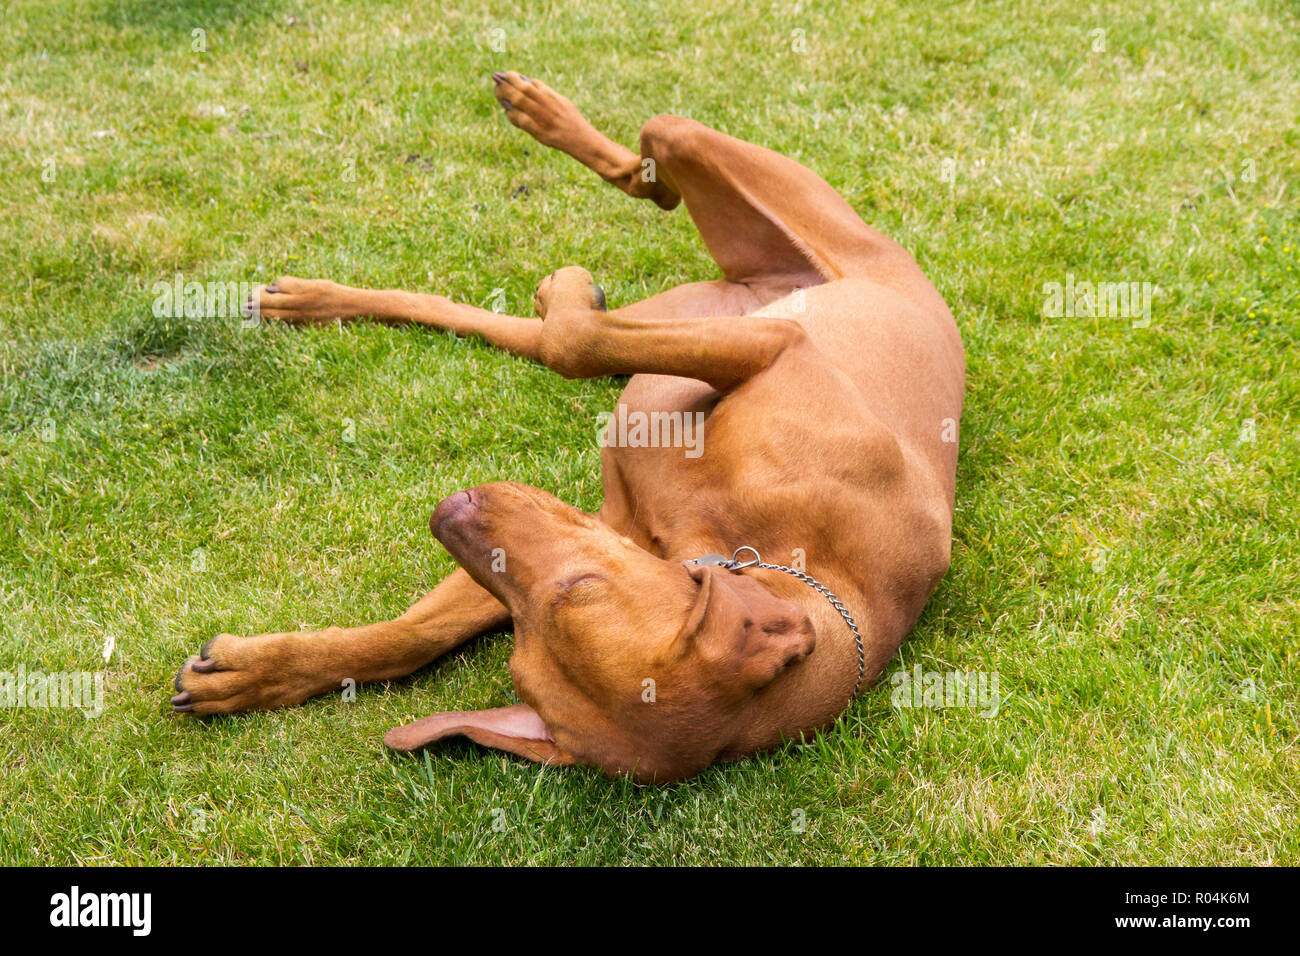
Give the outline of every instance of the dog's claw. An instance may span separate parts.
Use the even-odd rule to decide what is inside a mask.
[[[192,711],[194,708],[194,704],[186,703],[188,704],[177,705],[173,705],[173,712],[180,713]]]
[[[495,84],[499,85],[506,80],[505,76],[500,72],[494,72],[492,75]]]
[[[174,709],[190,710],[191,694],[182,684],[182,680],[187,668],[193,672],[205,674],[213,672],[217,669],[217,662],[208,658],[211,646],[216,637],[212,637],[204,644],[200,652],[200,657],[191,657],[185,661],[178,670],[173,680],[173,686],[177,694],[171,699]]]

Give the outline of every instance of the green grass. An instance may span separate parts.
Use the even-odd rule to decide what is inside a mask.
[[[1300,338],[1300,17],[1289,3],[986,3],[668,4],[435,4],[20,0],[0,16],[0,669],[97,670],[112,637],[103,717],[56,709],[0,710],[0,863],[1185,863],[1300,863],[1298,726]],[[571,382],[473,341],[359,324],[302,332],[229,320],[153,318],[151,286],[160,280],[264,281],[283,272],[361,285],[428,289],[480,304],[502,288],[509,311],[527,315],[536,281],[564,263],[589,266],[616,304],[715,273],[686,215],[635,203],[508,125],[490,98],[490,71],[515,67],[570,94],[601,129],[630,146],[649,115],[677,111],[798,158],[828,178],[865,217],[911,249],[954,309],[970,364],[951,571],[892,667],[998,672],[1001,713],[892,708],[888,681],[867,692],[829,734],[665,788],[641,788],[585,770],[549,770],[460,744],[417,758],[390,757],[379,741],[388,726],[429,712],[509,703],[508,635],[487,636],[407,680],[289,710],[201,722],[169,715],[169,683],[178,664],[211,634],[359,623],[394,615],[454,566],[425,523],[442,494],[493,479],[528,481],[588,509],[600,503],[594,424],[621,388],[615,380]],[[1047,318],[1042,285],[1067,276],[1158,284],[1149,329],[1120,318]],[[191,51],[194,28],[205,29],[209,53]]]

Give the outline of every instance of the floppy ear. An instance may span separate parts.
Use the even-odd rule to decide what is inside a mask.
[[[478,711],[438,713],[392,729],[384,737],[385,744],[394,750],[406,752],[415,751],[447,737],[464,736],[481,745],[502,750],[539,762],[558,765],[573,764],[576,758],[557,748],[544,722],[528,704],[520,703],[512,706]]]
[[[697,647],[705,659],[716,665],[741,687],[752,691],[767,685],[786,668],[806,658],[815,648],[815,636],[809,616],[794,603],[776,598],[755,581],[714,566],[685,563],[692,578],[701,585],[699,595],[683,632]]]

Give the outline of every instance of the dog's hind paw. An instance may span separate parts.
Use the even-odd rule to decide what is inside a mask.
[[[515,71],[493,73],[494,94],[512,124],[524,130],[545,145],[573,153],[599,135],[574,104],[566,97],[552,89],[540,80],[530,79]]]

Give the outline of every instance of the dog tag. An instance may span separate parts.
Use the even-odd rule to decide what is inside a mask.
[[[692,559],[692,563],[703,565],[714,565],[725,566],[731,563],[731,559],[723,555],[711,553]]]

